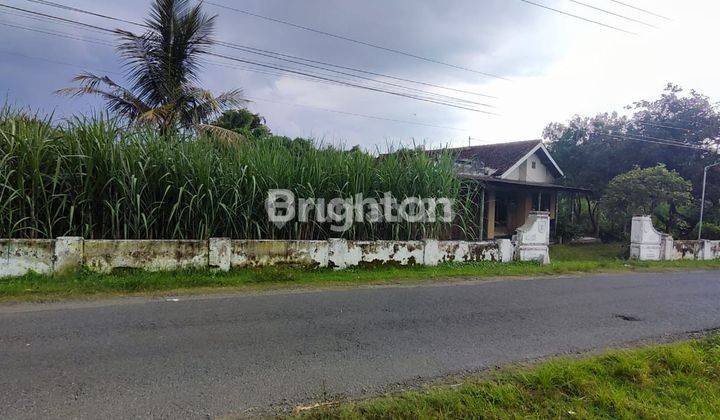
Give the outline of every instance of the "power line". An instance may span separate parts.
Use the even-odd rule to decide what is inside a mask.
[[[303,63],[298,61],[290,60],[283,60],[296,64],[318,69],[324,70],[343,75],[357,78],[395,87],[397,87],[413,91],[420,93],[429,94],[437,96],[454,101],[457,101],[480,106],[493,108],[495,106],[488,104],[469,100],[440,94],[397,84],[395,83],[382,81],[367,77],[330,69],[329,68],[316,65]],[[249,51],[245,48],[233,46],[232,44],[221,42],[217,44],[230,48],[271,58],[277,58],[270,54],[266,54]]]
[[[479,96],[496,99],[498,98],[493,96],[465,90],[457,89],[435,84],[373,72],[361,69],[343,66],[272,51],[224,41],[219,41],[218,44],[231,48],[241,49],[249,53],[263,55],[258,53],[271,54],[278,57],[273,58],[284,61],[291,61],[286,59],[302,60],[306,62],[328,66],[370,75],[432,87]],[[58,8],[92,16],[129,24],[150,29],[148,25],[109,15],[78,8],[65,5],[47,0],[26,0],[30,2]],[[307,66],[307,64],[298,63]],[[337,71],[328,69],[328,71]]]
[[[670,21],[672,21],[672,19],[645,9],[640,8],[617,0],[608,0],[610,1],[635,10],[657,17]]]
[[[348,82],[339,82],[345,85],[372,91],[385,93],[397,96],[409,98],[427,102],[439,104],[466,110],[492,115],[498,115],[498,114],[473,108],[450,104],[443,102],[422,98],[412,95],[405,94],[357,84]],[[285,69],[270,65],[255,62],[238,58],[215,53],[207,53],[209,55],[228,60],[257,65],[268,68],[286,71],[291,73],[309,76],[324,80],[333,80],[331,79],[319,76],[314,76],[310,74],[293,70]]]
[[[0,22],[0,25],[28,31],[40,33],[64,38],[74,40],[105,46],[114,47],[113,44],[94,39],[81,38],[66,34],[57,32],[49,31],[12,24],[4,22]]]
[[[645,135],[627,134],[632,136],[650,139],[661,141],[676,143],[682,145],[686,145],[687,143],[680,141],[671,139],[661,138]]]
[[[241,47],[251,50],[272,54],[283,57],[329,66],[342,69],[376,76],[401,81],[432,87],[438,88],[450,91],[495,99],[499,99],[495,96],[489,95],[476,92],[453,88],[445,86],[419,81],[369,71],[361,69],[343,66],[326,62],[304,58],[287,54],[246,46]],[[239,44],[231,44],[237,46]]]
[[[673,129],[686,131],[688,132],[692,132],[692,130],[685,128],[673,126],[654,123],[651,123],[642,121],[632,120],[631,123],[635,123],[645,125],[653,126],[663,128]]]
[[[389,52],[406,56],[420,60],[482,75],[507,81],[508,79],[494,74],[488,73],[462,66],[449,63],[435,59],[422,56],[412,53],[348,37],[320,30],[306,26],[297,24],[287,21],[262,15],[245,10],[232,7],[205,0],[198,0],[204,3],[209,4],[213,6],[243,14],[268,21],[285,25],[326,36]]]
[[[359,117],[407,124],[424,126],[428,127],[459,131],[470,131],[467,129],[424,123],[383,117],[363,114],[326,108],[317,107],[304,104],[276,101],[264,98],[248,97],[247,99],[278,104],[301,107],[339,114]]]
[[[687,145],[687,143],[680,141],[671,139],[661,138],[650,136],[644,135],[640,135],[628,133],[624,133],[624,135],[637,137],[667,142],[674,143],[681,145]]]
[[[591,23],[608,28],[628,34],[633,35],[638,35],[637,33],[633,32],[614,26],[597,21],[567,12],[544,5],[528,0],[519,0],[525,3],[539,7],[545,9],[568,16]]]
[[[679,143],[671,143],[660,141],[646,139],[645,137],[640,137],[624,135],[620,135],[602,132],[597,133],[602,136],[606,136],[616,138],[643,142],[676,147],[687,148],[696,150],[707,151],[708,149],[697,146]]]
[[[228,64],[217,62],[208,61],[208,63],[216,66],[223,67],[256,73],[284,77],[294,78],[299,80],[310,81],[314,83],[321,83],[336,86],[341,84],[322,80],[317,80],[310,77],[299,76],[292,74],[285,74],[281,72],[274,72],[267,70]],[[18,25],[0,21],[0,25],[6,26],[27,31],[55,36],[109,47],[115,47],[111,43],[94,38],[82,38],[61,32],[44,30],[35,28]],[[107,70],[101,70],[104,72],[122,75],[121,73]],[[60,64],[68,64],[66,63],[57,63]],[[8,13],[6,12],[0,12],[1,13]],[[81,68],[80,66],[74,66]]]
[[[16,12],[5,10],[0,10],[0,13],[4,15],[15,16],[30,20],[41,22],[48,22],[49,19],[40,16],[36,16],[23,12]],[[92,32],[105,35],[107,34],[105,32],[89,28],[81,28],[83,29]],[[66,25],[72,27],[76,27],[76,25],[71,24],[67,22],[53,21],[53,23],[61,24]]]
[[[118,31],[86,23],[64,18],[44,13],[21,8],[8,5],[4,4],[0,4],[0,7],[27,13],[34,15],[41,16],[50,19],[58,21],[70,23],[88,28],[94,29],[105,32],[109,33],[118,34]]]
[[[28,59],[43,61],[55,64],[84,69],[88,68],[80,65],[43,57],[32,56],[20,53],[9,51],[4,50],[0,50],[0,54],[12,55]],[[121,73],[113,71],[102,69],[96,69],[97,71],[101,71],[107,73],[121,75]]]
[[[409,94],[379,88],[330,78],[309,73],[275,66],[267,64],[214,53],[207,53],[209,55],[224,59],[281,71],[337,83],[344,86],[353,87],[380,93],[384,93],[396,96],[460,109],[492,115],[498,115],[494,113],[452,103],[444,101],[432,99],[427,97]],[[65,22],[75,23],[81,26],[96,29],[110,33],[117,33],[117,31],[102,27],[42,13],[0,4],[0,7],[4,7],[30,13]],[[36,32],[47,33],[53,35],[58,35],[46,31],[36,30]],[[85,40],[81,38],[75,38],[73,39]],[[8,25],[12,27],[17,25]],[[24,30],[29,28],[20,28]]]
[[[469,131],[469,130],[461,128],[438,125],[414,121],[396,119],[374,115],[369,115],[334,109],[317,107],[304,104],[277,101],[264,98],[252,97],[245,98],[255,101],[259,101],[272,103],[306,108],[339,114],[379,120],[435,128],[458,131]],[[20,53],[10,51],[0,50],[0,54],[13,55],[28,59],[41,61],[78,68],[86,68],[88,67],[44,57],[32,56]],[[121,74],[119,73],[102,69],[96,69],[94,70],[108,73]]]
[[[640,20],[607,10],[576,0],[568,0],[571,2],[588,8],[626,20],[641,24],[653,28],[658,29],[658,27],[654,25]]]
[[[98,13],[62,4],[50,1],[44,0],[25,0],[32,3],[34,3],[54,7],[66,10],[90,15],[101,18],[113,20],[118,22],[130,24],[135,26],[148,28],[147,25],[142,24],[128,20]]]

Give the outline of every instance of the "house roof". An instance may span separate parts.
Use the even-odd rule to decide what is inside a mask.
[[[543,141],[540,140],[532,140],[528,141],[523,141],[493,144],[449,149],[450,153],[457,153],[458,159],[471,159],[479,162],[486,166],[497,170],[497,173],[501,174],[505,172]]]
[[[445,150],[455,155],[457,159],[474,161],[481,166],[496,169],[495,174],[502,175],[541,144],[543,140],[530,140],[528,141],[522,141],[465,147],[433,150],[427,152],[431,154],[439,153]]]
[[[585,188],[566,186],[556,184],[521,181],[502,179],[490,176],[486,176],[469,174],[461,174],[460,177],[464,179],[469,179],[481,181],[491,185],[512,186],[520,187],[524,189],[528,187],[535,189],[542,189],[551,190],[572,192],[586,194],[592,193],[592,190]]]

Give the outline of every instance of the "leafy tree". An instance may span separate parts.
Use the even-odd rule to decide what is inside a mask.
[[[201,3],[193,6],[191,0],[154,0],[150,16],[145,23],[149,29],[140,36],[121,29],[116,30],[120,40],[118,51],[124,60],[130,87],[123,87],[108,77],[85,72],[73,78],[80,86],[59,91],[74,96],[88,94],[98,95],[106,101],[107,108],[134,123],[151,123],[165,133],[181,128],[209,129],[221,132],[225,130],[206,125],[221,110],[242,104],[241,91],[235,90],[216,95],[198,86],[201,57],[209,52],[213,42],[215,16],[208,16],[201,11]]]
[[[265,118],[246,109],[226,110],[214,123],[216,126],[233,131],[246,137],[260,138],[272,134],[269,128],[267,127]]]
[[[613,178],[632,169],[636,166],[649,167],[662,163],[693,183],[693,195],[699,200],[703,167],[719,159],[718,150],[720,146],[720,107],[705,96],[693,91],[685,95],[680,87],[669,84],[660,98],[650,101],[639,101],[625,108],[632,113],[628,117],[615,113],[605,113],[590,117],[576,116],[566,123],[552,123],[544,130],[544,137],[549,140],[549,150],[567,175],[563,182],[569,185],[591,188],[595,193],[584,207],[589,210],[591,223],[597,226],[599,216],[597,204]],[[720,199],[720,182],[712,182],[720,175],[720,171],[708,175],[708,201],[715,203]],[[694,224],[698,215],[690,212],[687,216],[689,224]],[[692,147],[667,146],[668,140]]]
[[[591,118],[576,116],[566,124],[552,123],[544,130],[544,137],[550,140],[549,146],[554,156],[567,175],[567,182],[575,185],[591,187],[601,194],[612,178],[637,166],[646,167],[662,163],[689,179],[697,182],[702,175],[702,167],[717,160],[720,143],[720,108],[706,97],[694,91],[685,96],[681,95],[682,89],[670,83],[660,98],[654,101],[638,101],[626,109],[634,111],[631,116],[621,116],[616,113],[604,113]],[[658,143],[676,142],[701,149],[670,146]]]
[[[692,185],[690,181],[684,179],[675,171],[670,171],[662,164],[653,167],[642,169],[637,167],[626,173],[617,176],[611,180],[601,201],[601,205],[604,211],[608,223],[613,233],[627,235],[627,230],[632,216],[641,214],[654,215],[659,220],[664,223],[666,232],[673,233],[679,209],[684,209],[692,206]]]

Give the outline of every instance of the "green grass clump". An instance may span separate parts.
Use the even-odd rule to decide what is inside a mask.
[[[580,360],[564,358],[551,360],[532,368],[518,368],[502,370],[485,379],[471,378],[454,387],[440,386],[393,396],[323,408],[303,413],[299,417],[307,419],[428,419],[483,418],[717,418],[720,414],[720,337],[714,337],[641,349],[612,351],[603,355]]]

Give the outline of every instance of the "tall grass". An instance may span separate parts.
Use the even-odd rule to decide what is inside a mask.
[[[309,141],[270,136],[235,144],[224,143],[212,137],[180,134],[163,136],[151,129],[125,128],[116,120],[102,116],[79,117],[57,124],[52,120],[6,108],[0,111],[0,237],[49,238],[68,235],[108,239],[181,239],[217,237],[247,238],[324,239],[331,236],[341,236],[351,239],[409,239],[446,237],[458,229],[472,236],[475,227],[465,222],[467,211],[460,199],[459,215],[454,224],[430,223],[357,223],[347,232],[340,234],[331,232],[327,223],[290,223],[280,229],[268,221],[265,204],[268,189],[280,188],[292,190],[298,197],[349,198],[360,192],[366,197],[381,197],[387,190],[400,200],[408,196],[460,198],[462,187],[455,173],[450,155],[432,159],[421,153],[402,151],[379,158],[357,150],[346,151],[330,147],[317,147]]]

